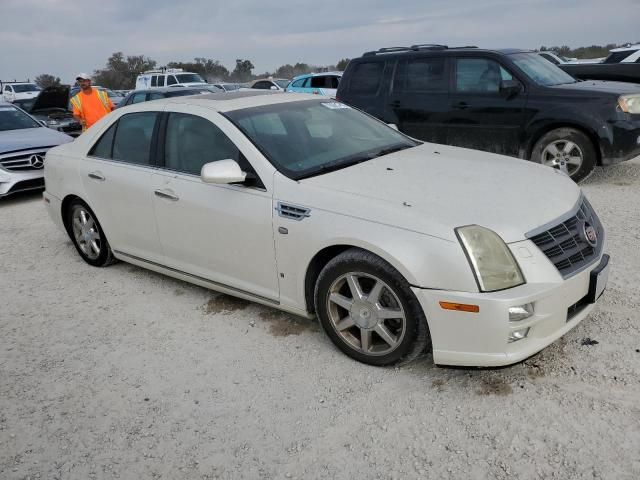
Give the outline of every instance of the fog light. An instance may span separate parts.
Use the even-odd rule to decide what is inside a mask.
[[[520,321],[530,317],[534,314],[534,307],[533,303],[529,303],[524,305],[511,307],[509,309],[509,321],[514,322]]]
[[[523,339],[526,338],[530,330],[530,327],[520,329],[510,332],[508,339],[508,343],[512,343]]]

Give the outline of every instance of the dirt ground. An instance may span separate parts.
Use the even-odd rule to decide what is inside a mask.
[[[612,267],[609,286],[593,314],[569,334],[531,359],[512,367],[490,370],[436,368],[429,357],[399,369],[370,367],[354,362],[336,350],[315,324],[122,263],[101,270],[90,267],[79,258],[70,242],[48,218],[39,194],[20,195],[0,203],[0,479],[468,479],[640,479],[640,158],[631,162],[599,170],[582,186],[608,230]]]

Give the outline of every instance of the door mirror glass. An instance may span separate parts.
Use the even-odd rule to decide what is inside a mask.
[[[270,90],[278,90],[278,88],[274,85],[273,84],[270,88]]]
[[[246,177],[246,173],[242,171],[239,165],[235,160],[229,159],[225,159],[204,164],[201,171],[201,178],[203,182],[215,184],[227,184],[244,182]]]
[[[514,80],[502,80],[500,83],[500,90],[501,94],[507,98],[515,97],[521,91],[522,87],[518,81]]]

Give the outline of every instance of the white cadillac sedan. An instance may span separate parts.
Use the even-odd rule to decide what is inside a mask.
[[[105,266],[118,259],[209,288],[304,316],[316,316],[337,348],[357,360],[377,366],[407,362],[430,348],[436,364],[487,366],[507,365],[528,358],[567,332],[587,316],[606,285],[609,257],[604,254],[605,231],[589,202],[569,178],[553,169],[488,153],[418,142],[365,114],[336,101],[309,95],[289,95],[255,91],[183,97],[139,104],[116,110],[72,143],[54,148],[47,153],[45,202],[54,221],[69,234],[83,260],[92,265]]]

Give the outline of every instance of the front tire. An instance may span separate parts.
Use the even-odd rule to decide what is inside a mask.
[[[427,322],[423,311],[409,284],[395,268],[379,257],[361,249],[354,248],[346,251],[329,261],[320,274],[315,287],[315,305],[320,323],[332,342],[348,356],[366,364],[381,366],[410,362],[420,355],[430,343]]]
[[[559,128],[544,134],[536,143],[532,151],[531,160],[563,171],[575,182],[579,182],[587,178],[592,172],[597,162],[597,154],[592,142],[584,133],[572,128]]]
[[[93,266],[100,267],[104,267],[109,265],[115,261],[112,251],[105,235],[95,215],[89,207],[82,200],[74,200],[68,208],[66,217],[67,229],[76,249],[85,262]]]

